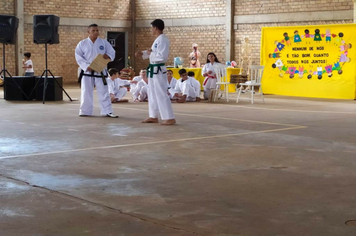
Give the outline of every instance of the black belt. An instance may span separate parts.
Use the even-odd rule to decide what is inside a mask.
[[[82,69],[78,78],[78,83],[81,83],[82,77],[85,76],[100,78],[102,78],[104,85],[107,85],[106,77],[107,79],[108,75],[104,75],[104,74],[105,73],[101,72],[100,71],[101,75],[97,75],[93,74],[96,72],[92,71],[91,74],[85,74],[83,70]]]

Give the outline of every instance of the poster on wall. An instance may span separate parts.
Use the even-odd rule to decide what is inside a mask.
[[[349,99],[356,99],[356,24],[341,24],[339,25],[300,26],[282,27],[266,27],[262,28],[261,54],[261,64],[265,66],[262,82],[263,86],[263,92],[267,94],[307,97]]]

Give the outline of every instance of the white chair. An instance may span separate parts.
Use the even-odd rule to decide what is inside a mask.
[[[216,84],[215,94],[213,102],[224,96],[227,102],[229,102],[229,86],[230,82],[228,81],[227,74],[227,67],[224,65],[219,65],[218,67],[214,68],[214,69],[216,76],[217,81]]]
[[[261,97],[264,104],[264,99],[263,94],[261,81],[263,74],[264,66],[258,66],[254,65],[250,67],[250,81],[248,81],[244,83],[239,83],[240,87],[236,88],[237,96],[236,103],[238,103],[240,99],[241,93],[249,94],[250,92],[250,96],[244,99],[251,100],[251,104],[253,104],[255,95],[261,95]],[[259,88],[258,92],[255,92],[255,87]]]

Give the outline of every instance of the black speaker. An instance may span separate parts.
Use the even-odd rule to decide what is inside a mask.
[[[0,15],[0,43],[13,44],[16,42],[16,35],[19,22],[19,20],[18,18],[14,16],[4,15]]]
[[[11,77],[5,77],[4,82],[4,99],[7,100],[27,100],[26,96],[28,97],[29,97],[35,85],[35,77],[33,76],[15,76]],[[29,100],[33,100],[35,95],[34,91],[29,99]],[[20,90],[17,85],[19,85],[19,86],[22,90],[23,91]],[[22,91],[27,95],[25,96],[22,92]]]
[[[34,15],[33,18],[33,35],[34,43],[39,44],[59,44],[59,35],[58,31],[59,21],[60,17],[53,15]]]
[[[46,91],[45,101],[58,101],[63,100],[63,93],[61,87],[55,82],[57,81],[63,88],[63,81],[62,77],[56,75],[54,79],[52,76],[48,76],[48,85]],[[37,85],[36,90],[36,100],[41,101],[43,100],[43,88],[45,76],[36,76],[36,81]]]

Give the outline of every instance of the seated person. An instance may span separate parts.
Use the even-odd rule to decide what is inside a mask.
[[[148,80],[147,76],[146,76],[142,78],[142,80],[137,83],[137,86],[135,90],[132,94],[134,102],[147,102],[148,100],[148,88],[149,90],[148,84]]]
[[[168,94],[171,99],[173,98],[175,91],[175,89],[174,91],[177,81],[178,80],[173,77],[173,71],[168,69],[167,72],[168,88]]]
[[[128,102],[128,100],[123,98],[126,94],[128,89],[124,86],[128,86],[132,83],[136,85],[137,81],[133,81],[123,80],[119,78],[120,74],[119,70],[115,69],[116,68],[112,68],[108,70],[109,76],[107,79],[108,88],[112,103],[119,102]]]
[[[193,71],[189,71],[187,74],[189,78],[190,77],[192,79],[192,83],[197,93],[196,98],[197,101],[200,101],[201,100],[200,96],[201,92],[201,85],[199,81],[195,79],[195,73]]]
[[[147,78],[147,72],[146,68],[144,68],[140,70],[139,76],[135,76],[132,80],[132,81],[136,81],[138,82],[142,80],[143,78]],[[135,84],[132,83],[130,86],[130,91],[132,95],[135,91],[137,87],[137,83]]]
[[[197,93],[196,88],[193,84],[195,79],[190,77],[189,78],[185,69],[180,69],[179,72],[181,79],[178,80],[175,89],[175,93],[173,98],[178,100],[176,101],[180,103],[181,103],[197,101]],[[199,90],[200,92],[200,87]]]

